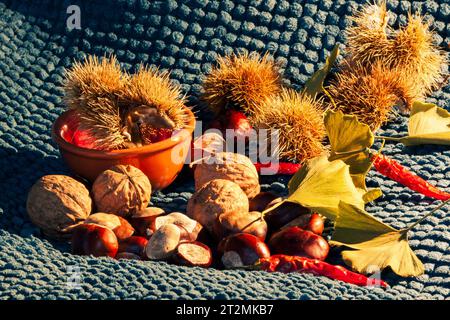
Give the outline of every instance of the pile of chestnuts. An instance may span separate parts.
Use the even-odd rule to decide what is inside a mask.
[[[147,177],[137,168],[127,165],[117,165],[100,174],[89,189],[88,185],[67,176],[46,176],[37,181],[28,195],[27,207],[30,218],[51,238],[71,239],[72,253],[79,255],[104,256],[119,259],[162,261],[187,266],[229,268],[236,268],[254,265],[259,259],[268,258],[273,254],[300,256],[323,260],[328,256],[329,245],[321,235],[324,229],[324,221],[321,216],[295,203],[285,202],[276,195],[269,192],[261,192],[256,172],[243,173],[251,168],[249,160],[221,153],[221,160],[230,158],[231,163],[203,164],[195,169],[196,191],[189,200],[186,212],[166,212],[161,208],[149,206],[152,189]]]

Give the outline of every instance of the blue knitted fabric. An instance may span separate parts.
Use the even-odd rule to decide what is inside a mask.
[[[172,69],[171,77],[182,84],[183,90],[190,95],[190,104],[196,106],[202,75],[210,69],[217,56],[242,48],[271,52],[284,66],[288,81],[298,89],[323,62],[335,43],[344,43],[342,30],[351,23],[350,16],[363,2],[336,0],[279,1],[275,0],[231,1],[182,0],[174,1],[120,0],[100,1],[0,0],[0,299],[211,299],[441,299],[450,297],[450,239],[448,209],[443,209],[411,232],[410,245],[425,265],[426,273],[418,278],[402,279],[388,272],[384,277],[391,285],[389,289],[359,287],[321,277],[299,274],[270,274],[262,272],[224,271],[180,267],[159,262],[117,261],[112,259],[72,256],[68,245],[46,240],[30,222],[26,214],[25,204],[28,190],[37,179],[45,174],[68,173],[50,136],[51,124],[64,109],[61,100],[64,68],[89,54],[115,53],[125,69],[132,71],[142,62]],[[370,187],[381,186],[385,196],[367,208],[371,213],[397,228],[404,227],[433,208],[437,204],[371,171],[368,178]],[[450,148],[437,146],[405,147],[400,144],[387,144],[385,152],[439,187],[450,191]],[[436,40],[443,48],[450,43],[450,5],[448,1],[392,1],[387,5],[393,13],[392,25],[406,22],[407,12],[420,10],[431,20],[438,35]],[[183,211],[193,190],[193,182],[180,180],[168,189],[153,195],[152,203],[167,210]],[[66,9],[72,3],[81,7],[81,30],[69,31],[66,27]],[[288,177],[277,176],[263,179],[263,188],[285,196]],[[380,134],[398,136],[406,133],[406,118],[400,116],[381,130]],[[430,101],[449,109],[450,90],[448,86],[434,94]],[[66,284],[78,276],[81,286],[72,288]]]

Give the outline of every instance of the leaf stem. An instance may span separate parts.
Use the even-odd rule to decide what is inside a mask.
[[[389,141],[394,141],[399,142],[406,137],[399,137],[401,138],[396,137],[380,136],[375,136],[375,139],[381,139]]]
[[[333,155],[340,156],[354,155],[359,153],[368,151],[370,149],[366,147],[358,150],[347,151],[341,152],[333,152]]]
[[[264,218],[268,213],[284,203],[286,200],[287,199],[283,200],[278,203],[277,203],[269,208],[267,208],[261,212],[261,216]]]
[[[322,88],[322,89],[324,93],[330,100],[335,110],[337,110],[337,105],[334,100],[330,93],[323,87]]]
[[[446,205],[450,203],[450,199],[447,199],[447,200],[443,202],[428,213],[417,221],[405,229],[404,228],[404,232],[408,232],[409,231],[419,224],[424,220],[435,213],[435,212],[439,210]]]

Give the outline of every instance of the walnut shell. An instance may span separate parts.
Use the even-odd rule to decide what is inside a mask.
[[[148,177],[140,170],[130,165],[116,165],[105,171],[98,176],[94,182],[92,189],[94,200],[98,211],[115,214],[124,217],[129,216],[138,211],[145,209],[149,203],[152,189]]]
[[[189,200],[187,206],[187,215],[193,219],[196,220],[212,234],[214,231],[214,225],[218,216],[224,213],[234,212],[238,211],[243,212],[248,212],[249,208],[249,201],[245,193],[237,184],[231,181],[222,179],[215,179],[206,183],[198,190],[194,194]]]
[[[48,175],[41,178],[34,184],[29,192],[27,200],[27,211],[31,221],[40,228],[48,236],[56,239],[69,237],[73,228],[81,223],[88,217],[92,210],[92,199],[90,198],[89,191],[82,183],[68,176],[60,175]]]
[[[197,190],[202,187],[205,183],[215,179],[222,179],[229,180],[239,185],[244,192],[246,193],[248,198],[252,198],[257,195],[260,191],[259,177],[255,167],[249,158],[241,154],[226,152],[219,152],[204,162],[196,164],[194,173],[195,183],[195,189]]]

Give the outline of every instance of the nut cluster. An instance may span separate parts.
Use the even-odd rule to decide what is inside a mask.
[[[167,212],[157,207],[149,207],[151,188],[148,178],[138,169],[131,166],[117,165],[98,175],[90,191],[84,184],[68,176],[44,176],[33,186],[29,194],[27,206],[30,219],[43,230],[46,235],[56,238],[71,237],[72,253],[80,255],[105,256],[117,259],[164,261],[186,266],[208,267],[213,266],[232,268],[255,264],[259,259],[270,257],[270,252],[307,256],[316,259],[324,259],[328,253],[328,244],[320,235],[323,230],[323,221],[321,217],[296,204],[277,204],[280,200],[276,195],[266,192],[261,192],[257,173],[251,161],[244,156],[225,152],[213,155],[220,161],[197,164],[194,173],[196,190],[188,202],[186,214],[179,212]],[[278,206],[264,217],[263,211],[274,205]]]

